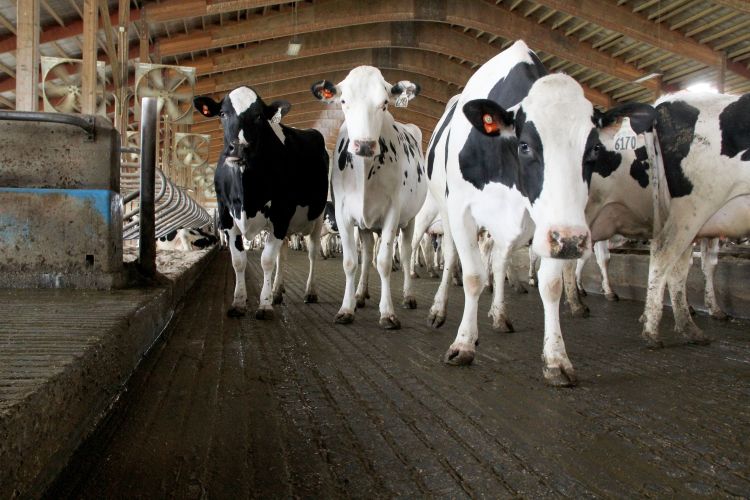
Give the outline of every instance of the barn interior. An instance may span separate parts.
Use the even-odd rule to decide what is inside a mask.
[[[470,369],[445,367],[439,360],[458,326],[464,296],[460,286],[450,289],[451,316],[440,331],[425,321],[438,279],[422,277],[417,284],[418,309],[404,313],[404,330],[386,335],[377,326],[376,307],[366,308],[353,326],[332,325],[344,284],[340,256],[321,262],[321,305],[302,304],[307,257],[292,250],[283,311],[271,322],[226,318],[234,277],[226,248],[187,251],[156,249],[156,240],[188,226],[215,229],[217,201],[213,178],[224,143],[220,120],[206,118],[193,108],[193,97],[210,96],[219,101],[236,86],[251,85],[266,102],[282,99],[293,105],[282,124],[320,130],[331,155],[344,118],[340,105],[323,105],[309,92],[312,82],[342,80],[353,66],[375,65],[388,82],[418,81],[421,93],[406,107],[389,108],[395,119],[421,128],[424,150],[448,102],[484,63],[522,38],[551,72],[564,72],[580,83],[589,102],[602,111],[627,102],[652,103],[663,95],[689,89],[738,95],[750,93],[750,2],[743,0],[163,0],[0,0],[0,497],[334,497],[739,496],[750,495],[750,442],[746,435],[750,389],[750,248],[745,241],[722,242],[715,277],[717,299],[728,320],[716,321],[707,314],[700,258],[693,263],[686,289],[698,323],[714,340],[709,347],[687,346],[673,338],[660,353],[642,347],[638,319],[647,291],[650,247],[643,241],[611,249],[610,280],[621,302],[605,301],[595,259],[586,261],[582,278],[592,316],[583,319],[560,313],[582,378],[580,386],[567,392],[545,387],[538,370],[543,315],[537,292],[507,295],[516,319],[516,334],[485,334],[482,354]],[[250,249],[248,279],[251,302],[259,294],[259,251]],[[512,273],[526,281],[529,260],[525,249],[514,254]],[[490,330],[488,291],[480,301],[480,328]]]

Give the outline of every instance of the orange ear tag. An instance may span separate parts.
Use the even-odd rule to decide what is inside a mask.
[[[487,134],[495,133],[499,131],[499,127],[490,114],[483,114],[483,121],[484,129]]]
[[[331,90],[323,88],[325,89],[322,90],[322,94],[324,98],[329,99],[333,97],[334,95],[334,94]]]
[[[202,113],[207,116],[209,115],[209,111],[208,106],[204,104],[202,107]]]

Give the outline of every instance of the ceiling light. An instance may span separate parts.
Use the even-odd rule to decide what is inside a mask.
[[[298,40],[294,38],[289,42],[286,54],[287,53],[288,56],[298,56],[300,52],[302,45],[301,41]]]
[[[690,92],[701,92],[714,93],[718,93],[717,88],[713,85],[709,83],[705,82],[701,82],[694,84],[690,85],[685,89]]]
[[[635,80],[634,79],[634,83],[641,83],[654,78],[658,77],[662,75],[663,74],[655,72],[646,75],[642,77]]]

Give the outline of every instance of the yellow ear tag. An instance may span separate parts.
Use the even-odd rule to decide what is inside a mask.
[[[614,147],[615,151],[635,150],[637,143],[637,136],[630,124],[630,117],[625,117],[619,130],[614,137]]]

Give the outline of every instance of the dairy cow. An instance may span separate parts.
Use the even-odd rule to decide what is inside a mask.
[[[284,238],[296,232],[311,236],[308,251],[310,270],[305,291],[305,302],[317,302],[313,279],[323,213],[327,196],[329,159],[323,137],[318,131],[293,129],[277,122],[291,107],[286,101],[277,101],[267,105],[253,89],[243,86],[232,90],[220,103],[207,96],[194,99],[195,108],[206,117],[220,117],[224,133],[224,148],[220,156],[215,175],[215,184],[221,229],[227,232],[236,281],[233,302],[228,315],[245,315],[247,295],[244,276],[247,259],[242,238],[251,239],[263,229],[268,229],[268,237],[260,259],[264,277],[256,317],[262,319],[273,317],[273,303],[281,300],[281,279],[272,284],[272,271]]]
[[[545,312],[543,371],[546,380],[553,385],[572,385],[578,381],[566,351],[559,324],[559,300],[563,289],[562,271],[565,266],[574,272],[574,260],[590,252],[591,240],[584,213],[588,197],[585,161],[597,158],[601,150],[593,108],[576,81],[563,74],[549,75],[537,57],[521,40],[481,66],[467,83],[463,93],[449,104],[435,131],[428,147],[427,167],[431,193],[442,202],[441,208],[462,263],[465,301],[463,317],[455,340],[445,355],[445,361],[452,364],[467,364],[473,361],[478,340],[477,303],[486,279],[476,238],[480,228],[488,229],[494,240],[492,254],[493,275],[503,277],[510,249],[526,243],[533,235],[533,250],[543,258],[539,274],[539,289]],[[498,285],[490,313],[495,321],[505,321],[502,288]],[[439,289],[431,313],[431,320],[445,313],[444,290]],[[445,237],[446,269],[455,257]]]
[[[161,250],[174,250],[187,251],[204,249],[217,243],[217,237],[204,231],[199,228],[194,229],[180,228],[171,231],[165,235],[157,238],[156,247]]]
[[[419,86],[406,80],[393,85],[385,80],[378,69],[370,66],[361,66],[351,70],[345,79],[337,84],[327,81],[316,82],[311,89],[314,96],[325,103],[340,102],[345,119],[336,143],[331,180],[332,196],[335,202],[335,211],[343,248],[343,265],[346,277],[346,286],[342,305],[335,319],[336,323],[349,323],[354,320],[355,306],[363,306],[367,295],[365,286],[370,253],[373,246],[373,232],[379,232],[382,240],[377,257],[377,267],[381,280],[380,325],[387,329],[399,329],[400,324],[393,307],[390,284],[394,240],[400,228],[405,244],[400,245],[401,259],[404,266],[404,307],[416,308],[409,268],[414,217],[424,201],[427,189],[423,166],[420,131],[416,126],[395,121],[388,109],[390,104],[404,105],[418,94]],[[354,291],[354,276],[357,265],[357,257],[354,228],[359,228],[362,245],[362,262],[363,270],[358,289]]]

